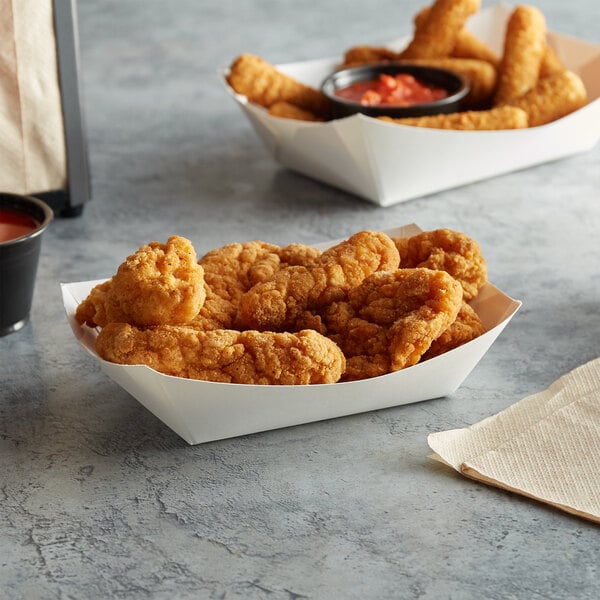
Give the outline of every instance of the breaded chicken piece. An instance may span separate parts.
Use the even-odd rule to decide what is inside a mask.
[[[579,76],[568,70],[556,72],[541,79],[534,88],[517,100],[513,101],[514,106],[525,111],[528,116],[529,126],[533,127],[549,123],[565,116],[585,106],[588,100],[587,91],[583,82]]]
[[[87,298],[78,306],[75,317],[80,324],[85,323],[91,327],[104,326],[112,322],[124,322],[139,326],[187,323],[197,315],[205,300],[203,269],[198,263],[195,251],[190,241],[178,236],[171,236],[164,245],[155,241],[141,247],[120,265],[115,276],[91,290]]]
[[[463,293],[460,284],[446,272],[421,268],[374,273],[349,292],[348,301],[333,303],[323,311],[322,318],[327,330],[327,335],[339,345],[347,358],[347,368],[343,380],[360,379],[399,370],[417,363],[430,346],[455,320],[461,306]]]
[[[405,59],[443,57],[449,56],[456,44],[456,40],[463,28],[468,18],[479,10],[481,0],[436,0],[429,9],[425,16],[415,29],[412,40],[404,50],[400,53],[400,57]]]
[[[245,328],[249,329],[281,331],[293,329],[295,321],[304,311],[324,306],[332,302],[344,299],[348,291],[359,284],[368,276],[377,271],[395,269],[399,266],[399,256],[393,241],[382,232],[361,231],[342,242],[330,248],[317,258],[312,266],[290,266],[276,271],[271,278],[254,286],[243,297],[240,305],[239,322]]]
[[[511,14],[506,26],[503,54],[499,69],[498,84],[494,99],[494,105],[509,104],[521,97],[535,86],[539,77],[541,64],[546,50],[546,24],[544,15],[537,7],[526,5],[518,5]]]
[[[482,60],[488,62],[495,67],[499,66],[500,59],[487,45],[473,34],[467,29],[463,27],[457,34],[454,45],[448,56],[463,58]],[[429,16],[431,8],[429,6],[424,8],[416,14],[413,20],[415,29],[424,26]]]
[[[206,300],[198,315],[191,325],[200,329],[227,329],[233,327],[240,300],[243,294],[255,283],[250,276],[250,272],[254,265],[271,257],[278,263],[279,259],[276,253],[278,246],[259,240],[240,243],[232,243],[209,251],[198,261],[204,270],[204,277],[206,284]]]
[[[144,329],[139,329],[123,323],[112,323],[102,329],[96,340],[96,350],[103,359],[120,364],[143,364],[167,375],[208,381],[247,384],[268,384],[291,385],[334,383],[338,381],[345,367],[345,359],[340,349],[329,339],[311,330],[301,331],[296,334],[225,330],[201,331],[190,327],[165,325]]]
[[[312,267],[317,259],[321,256],[322,252],[318,249],[307,245],[297,243],[293,243],[283,247],[278,247],[262,259],[255,262],[249,270],[248,275],[251,286],[271,278],[277,270],[290,266],[299,266]]]
[[[521,129],[526,128],[529,124],[528,114],[525,110],[516,106],[505,105],[486,110],[474,110],[445,114],[428,115],[419,117],[393,118],[385,116],[377,118],[386,122],[409,126],[438,129],[474,131]]]
[[[321,250],[300,244],[292,244],[282,247],[263,241],[252,241],[241,243],[234,243],[209,251],[198,262],[203,266],[206,285],[206,300],[199,314],[190,325],[204,330],[235,328],[235,321],[241,299],[244,293],[254,285],[271,277],[276,271],[289,265],[310,265],[321,254]]]
[[[464,294],[464,300],[468,301],[476,297],[480,289],[487,281],[487,265],[478,243],[465,234],[448,229],[439,229],[431,231],[426,231],[407,238],[393,238],[401,258],[401,268],[408,268],[423,267],[431,269],[446,271],[462,285]]]
[[[442,354],[460,346],[476,338],[485,333],[485,329],[481,320],[477,314],[471,306],[463,301],[462,305],[455,321],[436,339],[432,343],[428,351],[423,355],[422,360],[426,360]]]
[[[326,118],[330,111],[330,101],[321,91],[304,84],[281,72],[277,68],[258,56],[246,53],[237,57],[231,65],[227,80],[230,86],[238,93],[246,96],[249,101],[268,108],[278,102],[283,101],[293,105],[318,117]]]

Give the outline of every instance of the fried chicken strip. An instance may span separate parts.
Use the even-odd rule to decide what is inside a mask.
[[[423,267],[447,272],[462,285],[464,295],[464,300],[468,301],[476,297],[483,286],[487,281],[487,265],[480,247],[476,241],[463,233],[447,229],[439,229],[422,232],[408,238],[393,238],[401,258],[401,268],[410,268]]]
[[[246,96],[249,101],[267,108],[280,101],[287,102],[318,117],[324,118],[329,115],[330,107],[329,101],[320,91],[293,79],[280,71],[260,57],[250,54],[242,54],[232,62],[227,79],[230,86],[238,93]]]
[[[383,121],[409,126],[451,130],[468,130],[473,131],[519,129],[526,128],[529,124],[527,111],[516,106],[502,106],[487,110],[480,110],[464,111],[455,113],[434,115],[419,117],[395,118],[383,116],[377,118]]]
[[[565,116],[584,106],[587,102],[587,92],[584,84],[580,77],[574,73],[567,70],[540,79],[536,86],[523,96],[512,103],[516,108],[521,109],[527,113],[529,126],[537,126],[549,123]]]
[[[268,384],[291,385],[334,383],[338,381],[345,367],[344,355],[334,342],[310,329],[296,333],[273,333],[226,330],[200,331],[191,327],[166,325],[143,329],[139,329],[124,323],[112,323],[103,328],[96,340],[96,350],[103,359],[114,363],[131,365],[144,364],[167,375],[208,381],[247,384]]]
[[[206,285],[206,300],[198,315],[189,325],[206,330],[235,328],[235,322],[241,298],[252,286],[273,276],[276,271],[290,265],[303,265],[310,266],[321,253],[318,249],[301,244],[292,244],[282,247],[264,241],[252,241],[248,242],[228,244],[222,247],[211,250],[198,261],[203,268]]]
[[[398,252],[391,238],[381,232],[361,231],[329,249],[316,259],[313,266],[290,266],[279,270],[269,279],[254,286],[243,296],[240,306],[239,321],[244,328],[277,331],[293,329],[296,318],[306,310],[319,307],[344,298],[348,291],[359,284],[370,274],[380,270],[396,269],[399,264]]]
[[[436,0],[430,8],[423,21],[415,30],[411,41],[405,49],[400,53],[400,57],[406,59],[444,57],[449,56],[456,44],[457,37],[463,28],[469,16],[477,12],[480,6],[480,0]]]
[[[509,18],[506,28],[503,53],[499,69],[498,84],[494,99],[494,105],[509,104],[521,97],[535,86],[539,78],[540,68],[546,49],[546,26],[544,14],[534,6],[520,5],[514,9]]]
[[[271,260],[279,262],[277,254],[278,247],[274,244],[256,240],[242,243],[232,243],[212,250],[203,255],[198,262],[204,271],[204,279],[206,283],[206,300],[197,317],[190,324],[201,329],[227,329],[233,327],[235,317],[241,297],[254,283],[250,275],[252,267],[262,261]]]
[[[327,335],[339,345],[346,356],[347,365],[343,380],[355,380],[399,370],[417,363],[430,346],[455,320],[462,303],[463,292],[459,283],[446,272],[422,268],[374,273],[349,292],[348,301],[333,303],[324,310],[322,317],[327,329]]]
[[[93,288],[88,296],[77,308],[75,317],[80,324],[85,323],[91,327],[104,326],[112,322],[124,322],[139,326],[187,323],[197,315],[205,300],[203,269],[198,263],[195,251],[190,241],[178,236],[171,236],[165,245],[155,241],[141,247],[124,261],[111,279]]]
[[[454,45],[448,56],[463,58],[482,60],[488,62],[495,67],[498,67],[500,60],[498,56],[486,44],[464,27],[457,33]],[[415,15],[414,20],[415,29],[424,26],[430,13],[431,7],[425,7]]]
[[[485,329],[481,320],[477,314],[471,306],[463,301],[463,302],[455,321],[437,338],[433,341],[430,347],[421,359],[426,360],[442,354],[460,346],[476,338],[485,333]]]

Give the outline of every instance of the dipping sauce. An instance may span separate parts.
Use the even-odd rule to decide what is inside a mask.
[[[335,91],[335,95],[343,99],[355,102],[365,106],[379,106],[383,105],[402,106],[430,103],[448,97],[448,92],[444,89],[426,84],[418,80],[413,76],[407,73],[400,73],[395,75],[381,74],[377,80],[361,81]]]
[[[5,208],[0,208],[0,243],[9,241],[27,234],[37,229],[41,225],[38,221],[29,215],[24,214],[16,211],[9,210]]]

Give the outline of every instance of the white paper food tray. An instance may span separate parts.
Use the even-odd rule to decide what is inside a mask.
[[[74,317],[77,306],[101,280],[61,284],[64,305],[73,333],[83,347],[100,362],[103,371],[169,427],[190,444],[195,444],[421,401],[450,395],[459,387],[520,307],[522,303],[507,296],[490,283],[486,284],[478,296],[471,304],[483,321],[487,333],[474,340],[447,353],[403,370],[367,380],[343,383],[293,386],[245,385],[199,381],[168,376],[142,365],[136,366],[118,365],[102,360],[93,348],[97,330],[78,324]],[[415,224],[386,231],[391,236],[410,236],[421,231]]]
[[[552,123],[528,129],[497,131],[451,131],[409,127],[380,121],[361,115],[320,123],[307,122],[273,117],[262,107],[249,103],[246,98],[227,87],[276,161],[288,168],[366,199],[381,206],[387,206],[418,197],[589,150],[595,145],[600,137],[600,47],[559,33],[548,32],[548,41],[566,66],[581,77],[588,91],[589,103],[573,113]],[[501,4],[474,15],[468,22],[468,28],[498,54],[502,53],[505,25],[513,7]],[[276,66],[282,71],[298,80],[317,88],[340,62],[341,57]],[[395,51],[400,50],[409,42],[408,37],[389,44]]]

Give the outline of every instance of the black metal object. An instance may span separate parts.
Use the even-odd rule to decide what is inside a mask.
[[[79,41],[76,0],[53,0],[55,37],[57,51],[59,82],[61,91],[62,107],[67,157],[67,190],[41,191],[32,195],[42,199],[50,205],[57,217],[72,217],[81,215],[85,204],[91,199],[88,153],[83,110],[81,98]]]

